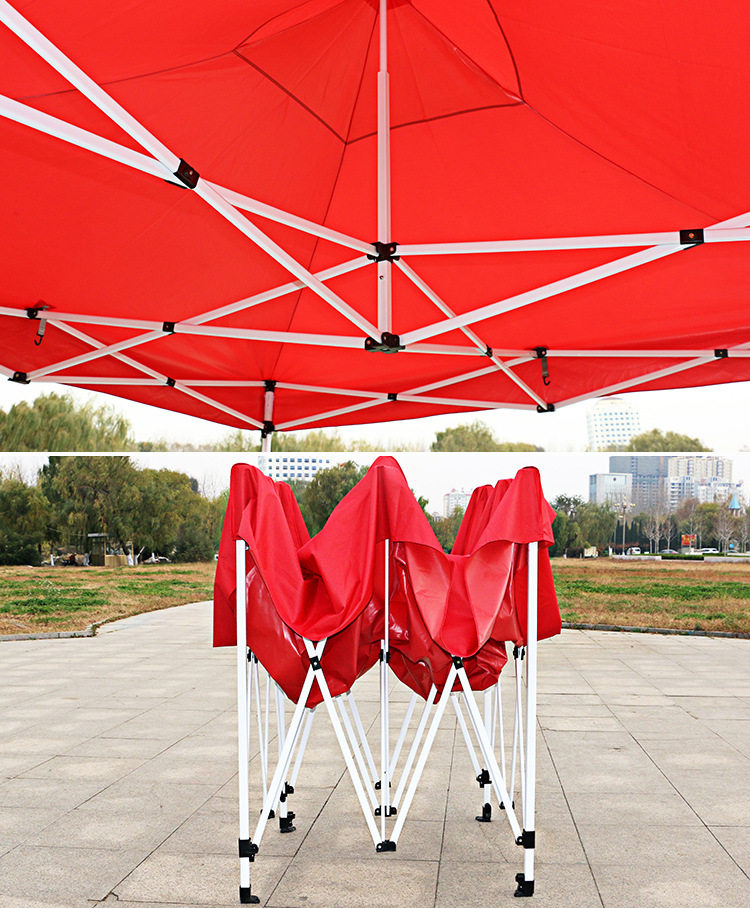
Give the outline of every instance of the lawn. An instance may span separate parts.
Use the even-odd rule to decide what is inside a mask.
[[[692,561],[626,562],[603,559],[553,559],[553,572],[564,622],[750,633],[750,563],[708,563]],[[154,610],[211,598],[215,563],[176,565],[157,564],[115,568],[35,567],[0,567],[0,635],[53,631],[84,630],[88,625]]]
[[[160,564],[113,568],[93,567],[0,567],[0,635],[41,632],[82,630],[91,624],[125,617],[145,612],[212,598],[215,563],[178,564]]]
[[[602,624],[750,633],[750,562],[725,563],[682,561],[627,562],[601,559],[553,559],[553,572],[563,621]]]

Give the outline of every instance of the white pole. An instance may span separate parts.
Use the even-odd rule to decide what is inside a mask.
[[[316,707],[313,707],[308,713],[302,737],[290,781],[291,788],[295,788],[303,757],[309,738],[313,723]]]
[[[456,675],[456,665],[452,664],[429,730],[425,740],[397,820],[392,833],[392,841],[394,845],[397,843],[418,785],[447,704],[449,700],[451,691]]]
[[[371,750],[369,746],[363,724],[351,689],[345,695],[348,704],[359,736],[359,740],[367,763],[371,779],[374,785],[378,779],[378,776]]]
[[[381,830],[382,840],[386,838],[386,819],[390,814],[389,737],[389,691],[388,664],[390,656],[389,647],[389,587],[390,581],[389,574],[390,540],[386,539],[384,543],[384,634],[381,644],[380,678],[381,698],[381,773],[380,777],[381,797]]]
[[[340,696],[334,699],[337,703],[350,745],[360,773],[360,777],[363,781],[363,787],[367,794],[371,803],[373,809],[377,806],[377,800],[374,793],[369,784],[364,784],[365,780],[368,780],[367,768],[351,724],[346,707],[346,702],[344,698]]]
[[[285,706],[285,696],[280,686],[275,682],[275,699],[277,723],[277,745],[279,761],[280,762],[286,739]],[[291,826],[288,817],[288,808],[286,794],[286,779],[282,779],[281,799],[279,805],[279,824],[281,832],[289,832],[295,828]]]
[[[404,767],[401,774],[399,784],[392,802],[393,806],[398,807],[405,787],[408,781],[409,775],[425,729],[430,711],[437,695],[437,687],[433,684],[424,705],[418,726]]]
[[[377,80],[377,112],[378,196],[378,241],[387,244],[391,242],[390,110],[387,41],[387,0],[380,0],[379,11],[379,70]],[[378,275],[378,327],[381,332],[392,332],[391,306],[392,284],[392,266],[390,261],[381,261],[377,263]]]
[[[264,738],[260,686],[259,662],[254,656],[252,667],[255,677],[255,695],[260,755],[263,793],[264,800],[267,793],[267,751]]]
[[[393,779],[398,761],[417,700],[417,693],[412,693],[398,739],[393,753],[389,770],[389,778]]]
[[[237,664],[238,724],[239,812],[240,868],[240,901],[246,903],[252,898],[250,883],[250,859],[247,854],[243,855],[243,842],[249,843],[250,831],[249,806],[249,749],[247,668],[246,599],[246,545],[243,539],[237,539],[235,545],[236,621],[237,642],[236,646]]]
[[[526,749],[526,788],[523,807],[524,880],[519,882],[519,894],[530,896],[534,890],[535,826],[536,741],[537,659],[538,615],[538,542],[533,542],[528,544],[528,600],[527,604],[526,715],[527,744]]]
[[[464,739],[471,762],[476,776],[479,776],[482,771],[476,756],[476,752],[465,721],[458,697],[458,693],[452,693],[451,698]]]

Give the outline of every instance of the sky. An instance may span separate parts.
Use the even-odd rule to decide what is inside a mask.
[[[364,438],[380,445],[386,450],[396,443],[418,445],[428,449],[437,431],[477,419],[487,424],[501,441],[523,441],[542,447],[546,451],[572,452],[585,450],[587,445],[586,414],[593,402],[584,402],[549,413],[510,410],[482,411],[381,424],[347,427],[338,431],[345,440]],[[623,395],[639,411],[642,430],[660,428],[699,438],[704,445],[718,452],[750,450],[750,381],[704,388],[638,393]],[[68,393],[78,402],[91,401],[97,406],[110,405],[130,421],[135,439],[139,441],[166,439],[201,445],[219,441],[232,431],[229,427],[103,394],[41,382],[28,386],[10,382],[0,382],[0,409],[7,411],[15,403],[53,392]]]

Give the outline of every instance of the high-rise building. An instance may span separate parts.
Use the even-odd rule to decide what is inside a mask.
[[[661,505],[666,505],[667,498],[666,481],[668,474],[668,464],[671,458],[665,455],[612,455],[609,459],[610,472],[615,473],[630,473],[632,478],[632,502],[635,513],[648,511]]]
[[[295,480],[310,481],[318,470],[329,468],[331,464],[331,459],[309,454],[269,454],[260,456],[258,460],[259,469],[274,480],[287,482]]]
[[[620,398],[609,397],[599,399],[588,409],[587,416],[588,446],[590,450],[594,451],[626,446],[632,437],[640,433],[640,417],[637,410],[631,403]]]
[[[443,496],[443,516],[446,517],[450,516],[456,508],[461,508],[465,510],[471,497],[471,493],[464,490],[459,490],[453,489]]]

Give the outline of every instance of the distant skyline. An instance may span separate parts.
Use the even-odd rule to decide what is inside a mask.
[[[487,424],[501,441],[527,442],[551,451],[570,452],[587,450],[586,414],[595,401],[589,400],[549,413],[503,409],[491,411],[477,411],[386,423],[358,425],[337,430],[345,440],[363,438],[382,445],[386,451],[394,444],[423,444],[428,448],[437,432],[451,426],[479,420]],[[656,428],[699,438],[705,446],[717,451],[750,450],[750,382],[691,389],[623,394],[622,399],[630,402],[640,414],[641,432]],[[217,442],[234,430],[229,427],[108,395],[50,383],[38,383],[30,386],[0,381],[0,409],[6,410],[21,400],[31,401],[40,394],[68,393],[78,402],[90,401],[96,406],[109,405],[129,420],[137,441],[166,439],[184,443],[208,444]]]
[[[544,494],[549,501],[561,494],[580,496],[584,501],[588,500],[590,474],[609,472],[609,453],[495,453],[399,453],[394,455],[416,495],[428,498],[428,511],[442,513],[443,494],[453,488],[462,487],[469,491],[483,484],[494,484],[500,479],[510,477],[526,465],[539,468]],[[231,468],[234,463],[249,463],[256,466],[259,454],[211,453],[129,453],[133,461],[141,467],[178,470],[195,478],[208,495],[215,496],[228,487]],[[26,481],[31,481],[36,472],[47,460],[47,454],[4,454],[0,455],[0,471],[20,467]],[[750,453],[719,452],[733,460],[733,480],[744,480],[745,488],[750,488]],[[351,460],[358,464],[370,465],[378,455],[374,453],[334,453],[327,454],[333,464]]]

